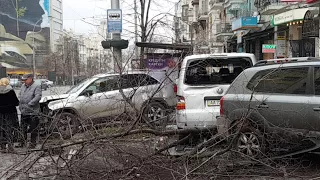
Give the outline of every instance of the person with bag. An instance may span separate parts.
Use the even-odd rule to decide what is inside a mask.
[[[20,95],[20,101],[19,108],[21,112],[21,126],[23,138],[23,141],[21,145],[23,146],[27,144],[27,133],[30,132],[31,134],[31,142],[29,147],[27,148],[34,149],[36,146],[36,142],[38,134],[39,128],[39,122],[40,105],[39,101],[41,100],[42,94],[41,85],[35,84],[33,74],[24,74],[21,80],[25,83],[21,86]],[[29,130],[28,128],[29,125]]]
[[[9,80],[6,78],[1,78],[0,81],[0,146],[1,150],[13,151],[13,147],[14,139],[16,139],[14,132],[17,129],[13,129],[19,124],[18,120],[18,116],[16,106],[20,105],[19,104],[19,101],[14,90],[13,89],[9,84]],[[8,149],[7,150],[6,145],[8,145]]]

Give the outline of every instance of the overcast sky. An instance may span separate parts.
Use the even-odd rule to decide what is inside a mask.
[[[63,0],[63,7],[64,29],[68,30],[72,29],[75,33],[80,34],[87,34],[91,32],[96,32],[97,26],[101,20],[106,20],[106,14],[107,10],[111,7],[111,0]],[[134,32],[133,4],[133,0],[121,0],[121,8],[123,12],[123,31],[122,36],[127,37],[131,39],[134,37],[132,32]],[[150,18],[154,17],[160,13],[165,14],[174,14],[174,4],[178,0],[159,0],[152,3],[151,9]],[[155,34],[164,37],[173,37],[174,34],[170,27],[160,26],[156,29]],[[173,17],[169,15],[165,16],[159,16],[164,17],[162,21],[172,24]],[[136,1],[139,3],[139,0]]]

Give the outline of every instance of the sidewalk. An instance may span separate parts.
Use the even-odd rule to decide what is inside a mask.
[[[54,169],[55,168],[49,168],[53,166],[52,159],[57,160],[57,157],[43,157],[43,152],[32,152],[32,153],[25,155],[14,154],[6,153],[0,153],[0,157],[1,161],[0,166],[0,180],[15,179],[23,180],[26,179],[32,178],[49,179],[55,179],[54,175],[50,176],[46,175],[54,174],[56,173]],[[48,177],[44,178],[44,176]]]

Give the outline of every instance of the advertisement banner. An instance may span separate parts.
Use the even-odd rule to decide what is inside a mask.
[[[282,58],[286,57],[286,40],[278,39],[277,41],[276,52],[277,58]]]
[[[50,10],[50,0],[26,0],[20,1],[17,6],[15,1],[1,1],[0,6],[0,63],[7,68],[8,72],[24,72],[31,71],[33,55],[34,53],[37,60],[37,69],[44,68],[43,62],[44,60],[44,56],[50,54],[50,21],[52,14]],[[19,11],[19,16],[16,12],[17,8]],[[21,71],[17,71],[21,68]]]
[[[160,59],[149,58],[151,59],[147,59],[147,68],[150,69],[162,69],[166,67],[167,67],[168,63],[167,65],[167,59],[158,58]]]

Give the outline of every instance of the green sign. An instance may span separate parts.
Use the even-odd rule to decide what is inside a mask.
[[[272,44],[263,44],[262,48],[265,49],[276,49],[276,45]]]

